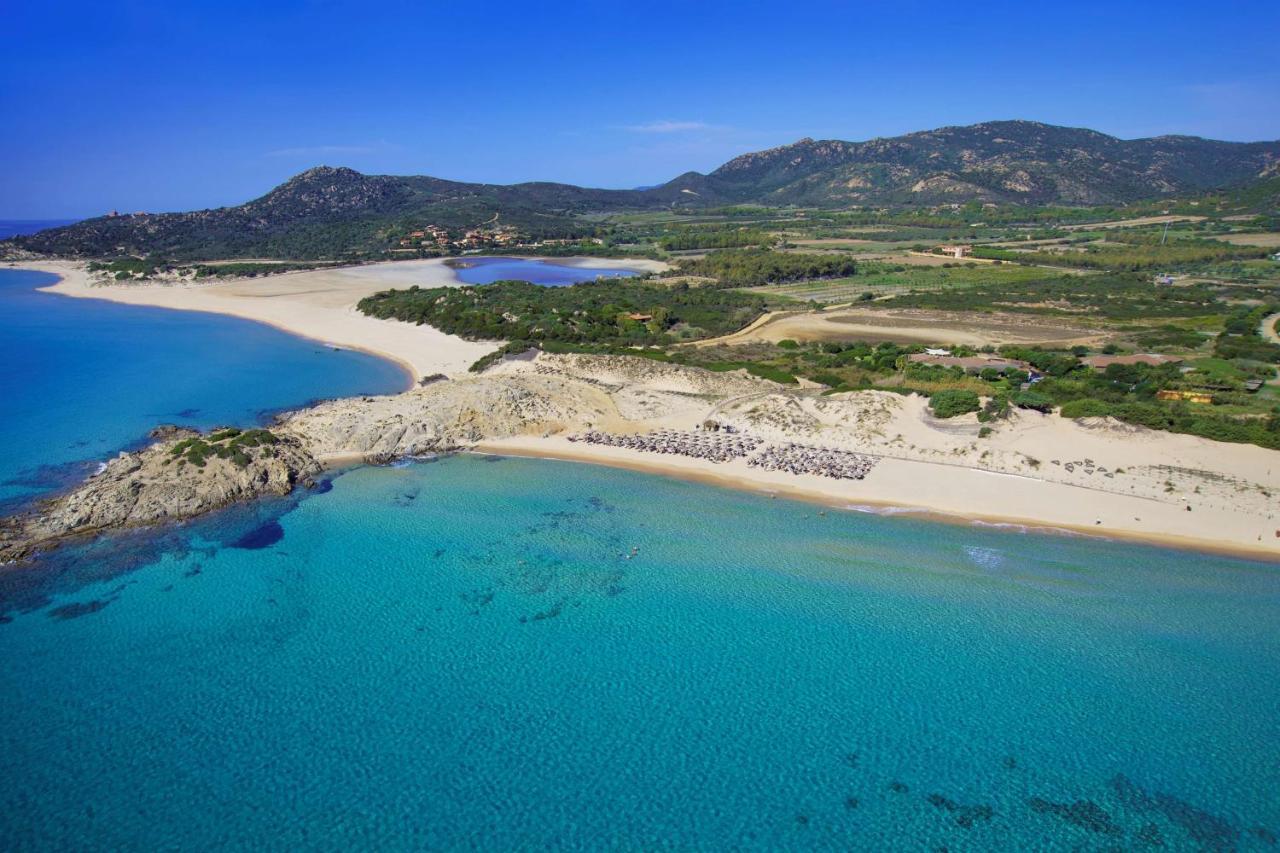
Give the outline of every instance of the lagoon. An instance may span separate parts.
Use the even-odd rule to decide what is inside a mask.
[[[639,271],[614,267],[591,267],[588,260],[582,265],[559,263],[553,260],[491,256],[476,256],[462,258],[450,263],[459,281],[468,284],[482,285],[502,280],[521,280],[545,286],[565,286],[583,282],[593,281],[599,278],[618,278],[639,275]]]

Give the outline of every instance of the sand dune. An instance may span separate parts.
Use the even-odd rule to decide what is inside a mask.
[[[19,266],[56,273],[62,280],[45,290],[71,297],[103,299],[121,303],[224,314],[266,323],[291,333],[389,358],[403,365],[416,379],[439,372],[451,376],[464,374],[472,363],[493,349],[500,343],[470,342],[429,327],[367,317],[354,310],[359,299],[381,290],[418,284],[424,286],[450,286],[458,283],[451,270],[438,259],[287,273],[264,278],[241,279],[212,283],[171,283],[103,284],[92,282],[81,265],[67,262],[23,263]]]
[[[638,358],[541,354],[535,361],[504,361],[482,375],[382,398],[333,401],[290,417],[281,428],[321,461],[386,458],[400,454],[459,448],[560,458],[620,466],[812,499],[839,507],[904,508],[965,519],[1058,528],[1280,559],[1280,453],[1249,445],[1226,444],[1128,426],[1109,419],[1076,420],[1019,411],[981,438],[974,415],[939,422],[929,414],[924,399],[874,391],[829,395],[788,388],[740,372],[718,373]],[[230,314],[268,322],[301,334],[396,357],[418,373],[458,373],[488,349],[433,330],[356,315],[351,306],[359,296],[389,286],[448,274],[431,262],[410,262],[207,285],[93,286],[71,265],[40,265],[64,277],[51,291],[68,295]],[[872,455],[880,461],[865,480],[838,480],[751,468],[742,459],[721,463],[567,441],[570,434],[589,428],[622,432],[696,428],[710,418],[775,444],[799,442]]]

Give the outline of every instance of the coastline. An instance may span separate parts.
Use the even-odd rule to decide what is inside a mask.
[[[408,372],[407,388],[436,373],[452,377],[467,375],[470,365],[506,342],[471,342],[428,326],[374,318],[359,313],[355,306],[360,299],[383,290],[414,285],[433,287],[463,285],[444,257],[296,271],[266,277],[202,283],[162,283],[114,284],[91,282],[82,263],[67,261],[10,261],[11,268],[36,270],[57,275],[60,281],[40,290],[74,298],[90,298],[135,305],[221,314],[266,324],[286,332],[330,346],[355,350],[394,361]],[[600,258],[599,267],[663,269],[666,265],[644,259],[635,262]],[[597,259],[561,259],[596,266]]]
[[[748,377],[710,376],[651,363],[622,367],[607,360],[544,357],[537,364],[506,364],[489,370],[479,384],[525,375],[547,399],[581,402],[603,382],[619,396],[603,404],[624,432],[663,426],[695,430],[707,415],[706,393],[722,397],[711,411],[776,441],[815,441],[874,456],[880,461],[865,481],[839,480],[754,469],[740,459],[720,464],[671,455],[657,457],[622,449],[566,441],[583,413],[544,425],[516,420],[498,429],[461,439],[455,448],[608,465],[750,491],[772,493],[833,507],[911,514],[943,521],[996,524],[1137,541],[1153,545],[1280,562],[1280,506],[1271,496],[1280,486],[1280,454],[1249,446],[1221,444],[1191,437],[1114,428],[1025,413],[999,427],[990,442],[975,442],[977,427],[956,422],[939,429],[917,399],[891,396],[888,410],[874,396],[798,397]],[[263,323],[329,345],[364,351],[402,365],[414,380],[433,373],[464,377],[471,362],[497,344],[467,342],[430,328],[358,315],[353,296],[414,282],[436,287],[454,278],[443,259],[305,272],[211,284],[100,285],[92,283],[81,265],[64,261],[11,264],[56,274],[60,281],[41,290],[67,296],[228,315]],[[754,409],[773,397],[773,403],[806,411],[794,430],[752,422]],[[1094,480],[1058,466],[1056,456],[1098,460],[1118,473],[1129,468],[1124,480]],[[404,408],[377,420],[370,401],[350,400],[351,416],[401,436]],[[457,384],[460,412],[490,413],[490,404],[469,396],[470,380]],[[370,453],[338,445],[333,459],[316,452],[326,466],[363,461]],[[394,409],[414,396],[382,398]],[[862,404],[883,409],[878,416],[858,409]],[[426,415],[409,415],[415,425]],[[1169,480],[1179,479],[1177,495]],[[810,426],[797,426],[812,414]]]
[[[1280,564],[1280,546],[1271,546],[1267,540],[1248,542],[1248,523],[1229,513],[1203,512],[1189,525],[1180,507],[1151,499],[1099,491],[1087,493],[1080,487],[1027,476],[921,461],[883,457],[864,481],[836,480],[810,475],[794,475],[751,468],[740,459],[720,464],[674,455],[653,456],[613,447],[568,442],[564,437],[522,437],[481,441],[471,451],[484,454],[521,456],[612,467],[809,502],[844,511],[868,511],[882,515],[907,515],[936,522],[1016,527],[1030,533],[1072,535],[1128,541],[1158,547],[1217,554]],[[1188,527],[1202,533],[1205,526],[1221,532],[1222,536],[1186,535]],[[965,504],[983,505],[985,511],[975,511]],[[1138,510],[1142,523],[1130,521]]]
[[[180,283],[100,284],[91,282],[81,263],[64,261],[18,262],[10,264],[11,268],[35,270],[59,276],[59,281],[40,290],[66,297],[96,299],[131,305],[218,314],[261,323],[327,346],[353,350],[389,360],[406,371],[406,390],[422,378],[439,372],[449,376],[465,374],[470,365],[502,342],[469,342],[430,327],[368,317],[355,310],[355,303],[365,296],[404,283],[375,276],[362,276],[358,272],[378,265],[286,273],[263,279],[249,279],[203,284]],[[444,278],[438,274],[422,278]]]

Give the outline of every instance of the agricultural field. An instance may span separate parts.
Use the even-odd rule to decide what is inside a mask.
[[[751,288],[748,292],[828,305],[866,301],[917,291],[925,292],[966,289],[981,285],[999,285],[1032,282],[1058,275],[1038,268],[1009,264],[1003,265],[951,263],[944,261],[939,265],[917,265],[864,262],[859,263],[857,275],[841,278],[783,283]]]

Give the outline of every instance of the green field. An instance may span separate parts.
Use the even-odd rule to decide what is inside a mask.
[[[965,289],[982,285],[1018,284],[1055,277],[1059,274],[1042,269],[1009,264],[999,265],[983,264],[950,266],[920,266],[881,264],[862,262],[857,275],[836,279],[787,283],[751,288],[747,292],[829,304],[863,300],[868,292],[877,297],[920,291],[928,292],[955,289]]]

